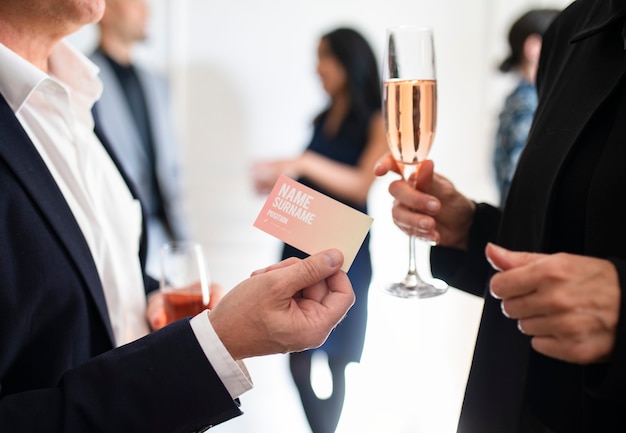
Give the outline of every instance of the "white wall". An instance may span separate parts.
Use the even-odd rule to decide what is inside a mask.
[[[432,155],[438,169],[473,199],[491,201],[495,196],[490,163],[493,132],[498,110],[513,81],[497,73],[496,66],[506,54],[506,34],[513,19],[529,7],[564,7],[570,0],[533,1],[527,0],[233,0],[221,2],[201,0],[153,0],[152,39],[137,51],[142,61],[171,75],[177,116],[184,142],[184,167],[186,175],[187,209],[196,237],[207,246],[209,265],[213,278],[230,288],[254,270],[277,260],[279,243],[251,226],[264,200],[252,192],[247,170],[253,159],[294,155],[307,144],[312,119],[325,103],[315,72],[315,49],[320,35],[338,25],[350,25],[362,31],[380,57],[386,27],[406,22],[434,26],[439,84],[439,124]],[[450,433],[455,431],[482,301],[453,289],[440,298],[417,302],[397,301],[373,289],[380,283],[401,278],[406,268],[406,238],[390,221],[391,200],[385,189],[392,176],[377,181],[370,195],[370,209],[375,221],[372,230],[374,281],[370,299],[370,317],[363,361],[358,367],[349,367],[347,404],[338,432],[407,432]],[[242,398],[245,415],[215,429],[224,432],[258,433],[282,431],[307,432],[298,399],[288,377],[285,356],[248,360],[256,387]],[[84,30],[70,39],[87,51],[92,45],[94,28]]]
[[[236,216],[251,217],[245,211],[260,203],[250,190],[246,170],[253,159],[294,155],[307,144],[312,117],[323,107],[325,100],[315,73],[315,50],[320,35],[338,25],[349,25],[363,31],[380,59],[386,26],[402,23],[419,23],[433,26],[436,33],[439,105],[438,130],[431,155],[441,173],[452,179],[459,188],[477,200],[491,201],[496,197],[490,163],[493,130],[498,110],[513,78],[497,73],[496,66],[506,53],[506,33],[513,19],[529,7],[564,7],[570,0],[388,0],[384,1],[364,0],[233,0],[226,2],[198,0],[151,0],[152,12],[150,39],[136,51],[141,62],[169,74],[172,79],[177,117],[183,139],[188,196],[187,206],[197,237],[213,245],[258,239],[257,233],[239,225],[244,221]],[[247,272],[222,261],[229,261],[217,252],[213,258],[219,264],[215,276],[228,283],[234,282]],[[72,37],[72,41],[87,51],[93,46],[95,31],[89,28]],[[221,202],[220,194],[229,192],[238,198]],[[225,213],[228,227],[217,227]],[[197,218],[208,213],[209,219]]]
[[[210,212],[217,220],[196,221],[196,230],[211,243],[233,242],[232,232],[214,224],[224,212],[231,215],[244,213],[247,222],[251,216],[241,209],[240,200],[254,201],[247,177],[247,168],[252,159],[294,155],[307,144],[312,117],[324,106],[325,100],[315,73],[315,51],[320,34],[340,25],[349,25],[363,31],[380,58],[386,26],[402,23],[420,23],[434,26],[436,34],[439,104],[439,124],[432,155],[439,171],[453,180],[462,190],[475,199],[491,201],[496,197],[490,163],[494,123],[504,95],[510,88],[511,78],[497,73],[496,66],[506,53],[506,33],[511,22],[520,12],[531,6],[566,5],[564,0],[541,1],[515,0],[388,0],[384,2],[371,0],[286,0],[210,2],[202,0],[181,0],[174,2],[163,0],[154,3],[168,9],[163,20],[171,31],[166,48],[167,66],[174,79],[179,118],[185,136],[191,199],[190,214]],[[217,204],[215,199],[225,188],[241,199]],[[257,233],[238,228],[240,235],[249,241],[258,238]],[[232,275],[237,271],[225,263],[222,268]],[[234,185],[223,182],[231,178]],[[205,196],[210,201],[200,204]],[[230,220],[238,224],[244,220]]]

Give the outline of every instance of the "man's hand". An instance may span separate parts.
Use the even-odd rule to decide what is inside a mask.
[[[355,296],[346,274],[340,270],[344,258],[338,250],[329,250],[301,260],[290,259],[255,273],[226,294],[218,304],[209,314],[212,326],[234,359],[239,359],[270,354],[300,351],[321,345],[335,326],[345,315],[354,302]]]
[[[606,260],[562,253],[549,255],[510,251],[489,243],[486,249],[487,258],[499,272],[491,280],[490,289],[493,296],[502,300],[502,311],[506,316],[517,320],[520,331],[532,337],[532,347],[540,353],[557,359],[574,363],[587,364],[605,361],[610,357],[614,347],[620,308],[621,291],[616,270],[612,263]]]

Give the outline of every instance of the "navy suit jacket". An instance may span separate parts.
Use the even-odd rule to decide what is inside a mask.
[[[184,320],[128,345],[115,349],[103,291],[89,248],[72,213],[49,171],[4,98],[0,97],[0,432],[123,432],[187,432],[200,430],[228,419],[241,413],[204,355],[188,322]]]

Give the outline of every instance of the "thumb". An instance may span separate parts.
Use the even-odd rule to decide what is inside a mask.
[[[275,271],[282,273],[281,277],[286,282],[285,288],[292,292],[287,296],[293,296],[297,291],[321,281],[336,273],[340,268],[344,260],[343,254],[338,249],[331,249],[310,256],[289,266]]]
[[[427,191],[431,186],[433,181],[434,173],[434,164],[432,160],[425,160],[419,164],[415,173],[411,178],[411,182],[410,183],[413,187],[422,191]]]
[[[487,259],[493,268],[499,271],[504,271],[526,265],[535,261],[536,261],[545,256],[544,254],[536,253],[512,251],[496,245],[492,243],[488,243],[485,251]]]
[[[379,158],[374,167],[374,174],[377,176],[383,176],[392,171],[401,174],[401,172],[391,154],[388,153]]]

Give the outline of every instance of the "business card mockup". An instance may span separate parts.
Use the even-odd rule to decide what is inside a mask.
[[[373,219],[367,215],[295,181],[283,175],[276,182],[256,220],[254,226],[290,245],[309,254],[314,254],[327,249],[336,248],[344,254],[344,263],[341,269],[346,272],[350,267],[371,226]]]

